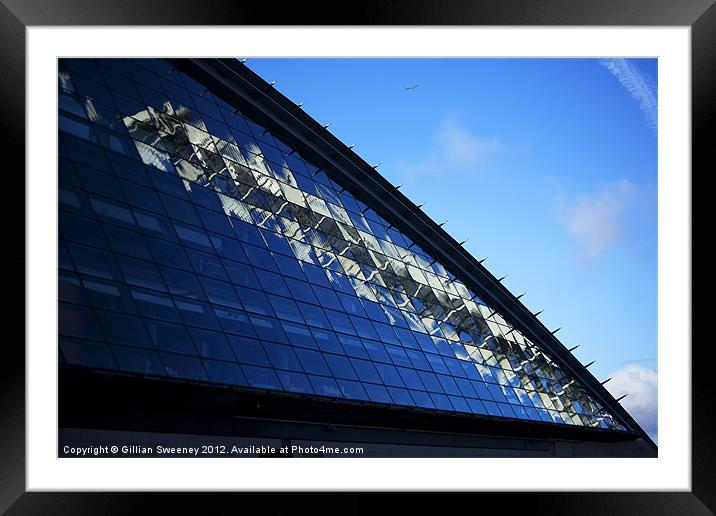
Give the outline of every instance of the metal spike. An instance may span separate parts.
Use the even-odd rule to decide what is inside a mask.
[[[296,107],[301,108],[304,104],[304,102],[302,101],[300,102],[297,104],[296,103]]]
[[[355,144],[350,144],[352,145],[348,146],[348,149],[352,149],[357,145]]]
[[[419,209],[422,208],[425,204],[424,202],[417,205],[418,210]]]
[[[568,349],[568,352],[571,352],[579,347],[580,346],[579,344],[574,346],[573,347]]]
[[[503,276],[496,281],[500,282],[505,279],[508,275],[505,275]]]
[[[478,261],[478,263],[482,264],[484,262],[489,258],[487,257],[484,258]]]
[[[516,297],[517,301],[518,300],[524,296],[526,294],[524,293],[521,294],[517,296]]]
[[[590,367],[593,363],[595,363],[596,360],[594,360],[584,366],[586,368]]]
[[[622,396],[616,399],[615,401],[618,402],[623,399],[627,396],[628,396],[628,393],[627,393]]]
[[[272,86],[276,84],[277,82],[275,79],[273,82],[272,80],[269,84]]]
[[[536,317],[538,316],[542,313],[543,313],[544,310],[541,310],[537,312],[532,315]]]
[[[405,183],[401,183],[395,187],[398,190],[405,185],[403,184]]]
[[[551,332],[552,335],[556,334],[561,328],[562,327],[558,327],[557,329]]]
[[[329,123],[327,124],[326,124],[322,126],[324,128],[322,129],[327,129],[329,128],[331,124]]]
[[[458,243],[461,247],[462,246],[470,240],[468,239],[466,239]]]
[[[377,169],[381,164],[380,162],[378,163],[377,164],[372,166],[373,169]]]
[[[612,379],[612,377],[610,377],[608,378],[599,384],[604,385]]]
[[[440,227],[441,227],[445,225],[448,221],[446,220],[441,223],[437,225]]]
[[[240,63],[244,63],[248,60],[245,58],[241,59],[239,61]]]

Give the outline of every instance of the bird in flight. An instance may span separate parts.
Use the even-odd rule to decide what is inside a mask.
[[[414,84],[416,85],[412,85],[406,88],[405,89],[409,91],[412,91],[418,87],[419,87],[419,84]]]

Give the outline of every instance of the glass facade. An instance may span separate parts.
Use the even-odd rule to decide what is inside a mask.
[[[617,430],[625,428],[542,351],[422,249],[294,149],[166,61],[154,59],[81,59],[59,60],[59,362],[77,366],[385,404]]]

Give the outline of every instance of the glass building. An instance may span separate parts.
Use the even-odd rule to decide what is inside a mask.
[[[329,414],[346,405],[366,415],[353,428],[381,424],[381,409],[410,420],[431,417],[468,422],[471,432],[516,435],[521,427],[548,439],[553,435],[582,442],[638,443],[646,454],[655,453],[654,445],[628,414],[520,302],[434,222],[308,115],[236,60],[66,59],[59,60],[59,377],[96,377],[221,389],[236,395],[330,404]]]

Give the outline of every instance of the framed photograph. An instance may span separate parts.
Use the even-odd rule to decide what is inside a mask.
[[[708,514],[716,505],[712,492],[713,456],[708,420],[713,414],[704,348],[691,345],[691,170],[707,160],[706,128],[713,118],[714,30],[716,11],[709,1],[679,5],[529,5],[457,5],[441,12],[431,5],[358,14],[348,27],[298,13],[247,12],[223,2],[207,6],[22,3],[5,1],[0,10],[3,29],[3,110],[8,142],[25,173],[11,198],[11,217],[25,214],[25,225],[9,224],[23,248],[24,292],[24,349],[12,347],[5,393],[1,507],[11,513],[132,511],[138,499],[119,491],[477,491],[495,501],[504,490],[526,509],[569,515],[580,505],[600,513]],[[290,502],[275,498],[275,511],[288,510]],[[172,493],[153,497],[166,509]]]

